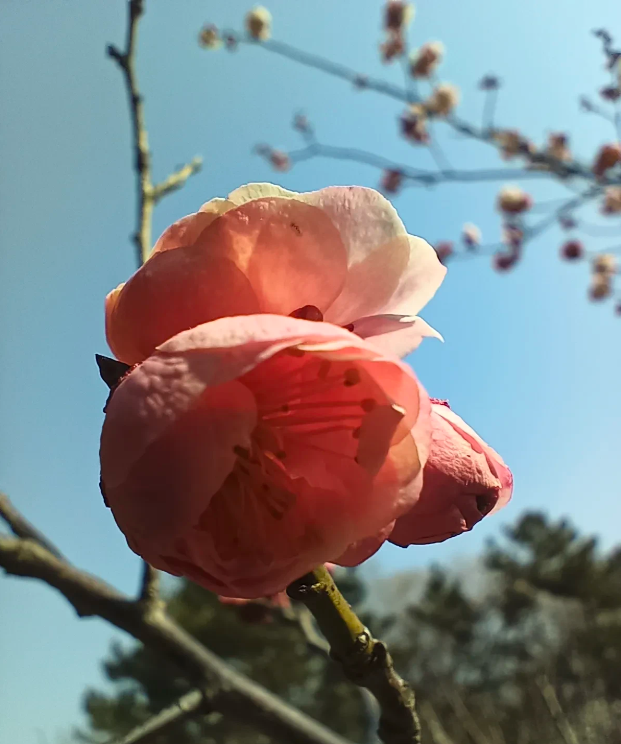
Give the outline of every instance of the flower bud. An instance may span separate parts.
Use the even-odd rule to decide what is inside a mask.
[[[592,169],[594,174],[598,177],[602,177],[606,172],[621,161],[621,146],[617,143],[603,145],[598,152]]]
[[[210,49],[216,49],[221,46],[222,42],[218,29],[214,24],[204,25],[199,34],[199,43],[203,48]]]
[[[444,117],[449,115],[458,104],[460,99],[460,93],[457,87],[448,83],[440,83],[433,91],[431,95],[424,104],[427,111],[431,114]]]
[[[269,11],[264,6],[255,6],[246,16],[245,22],[247,31],[251,38],[257,41],[265,41],[269,39],[271,35],[271,29],[272,17]]]
[[[393,169],[388,169],[383,172],[381,183],[381,189],[385,192],[391,194],[397,194],[401,187],[403,180],[403,174],[401,171]]]
[[[589,289],[589,298],[593,301],[600,301],[610,296],[612,292],[612,286],[609,275],[596,273],[592,277],[591,283]]]
[[[500,211],[511,214],[520,214],[530,209],[532,205],[532,198],[518,186],[505,186],[500,191],[497,198],[497,206]]]
[[[576,260],[582,258],[584,254],[584,247],[581,241],[577,240],[571,240],[564,243],[561,248],[561,257],[567,260]]]
[[[444,45],[438,41],[433,42],[428,42],[412,53],[409,62],[409,70],[412,77],[417,78],[427,78],[434,72],[442,60],[444,55]]]
[[[614,187],[609,187],[605,190],[604,197],[604,201],[601,212],[608,215],[621,213],[621,187],[616,186]]]
[[[467,223],[463,225],[462,234],[462,238],[465,244],[470,248],[474,248],[480,245],[482,237],[480,229],[475,224]]]

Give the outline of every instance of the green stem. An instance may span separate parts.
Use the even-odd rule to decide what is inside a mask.
[[[323,565],[292,583],[287,590],[290,597],[303,603],[314,616],[320,629],[330,644],[332,658],[341,665],[346,676],[354,683],[369,690],[378,701],[380,709],[378,734],[383,744],[420,744],[420,725],[415,706],[415,695],[411,688],[395,671],[392,659],[384,643],[374,638],[349,605],[337,587],[327,569]]]

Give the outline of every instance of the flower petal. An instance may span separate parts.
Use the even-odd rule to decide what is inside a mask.
[[[386,353],[391,353],[402,358],[406,356],[417,348],[425,337],[433,337],[443,341],[443,337],[420,317],[391,314],[383,314],[363,318],[353,321],[352,331],[361,337],[369,340],[376,346]]]
[[[255,313],[259,311],[259,303],[250,283],[242,271],[229,259],[215,256],[211,257],[191,246],[184,246],[171,251],[171,245],[150,258],[140,270],[124,285],[110,293],[106,301],[106,334],[109,346],[117,358],[128,364],[135,364],[148,357],[157,346],[181,331],[220,317]]]
[[[347,274],[347,259],[345,247],[337,229],[323,211],[294,199],[269,197],[253,200],[227,212],[208,226],[197,239],[197,246],[228,258],[246,275],[258,300],[261,312],[288,314],[305,305],[314,305],[323,312],[341,292]]]

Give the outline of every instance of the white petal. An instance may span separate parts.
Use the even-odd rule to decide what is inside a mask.
[[[236,189],[227,196],[228,200],[232,202],[235,206],[239,206],[253,200],[268,197],[273,197],[292,198],[301,196],[296,192],[290,191],[276,185],[269,183],[250,183]]]
[[[420,317],[391,314],[384,314],[361,318],[353,322],[353,332],[359,336],[370,341],[376,347],[387,353],[391,353],[403,358],[416,349],[425,337],[433,337],[443,341],[443,337]]]

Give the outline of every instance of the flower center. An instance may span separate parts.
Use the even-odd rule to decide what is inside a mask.
[[[323,321],[323,313],[315,305],[306,305],[292,312],[289,316],[294,318],[312,321],[321,322]]]

